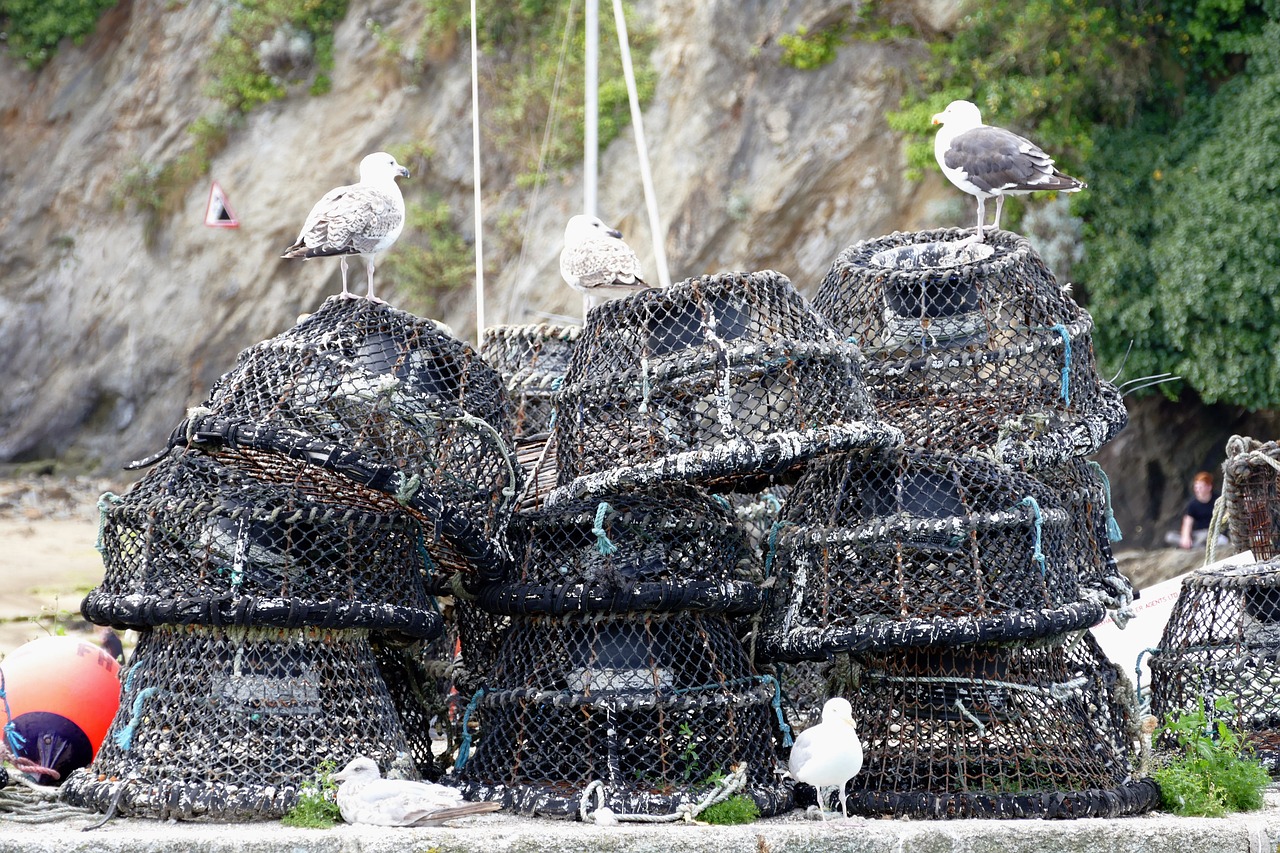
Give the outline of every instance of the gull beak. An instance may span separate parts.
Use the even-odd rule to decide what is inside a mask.
[[[939,113],[932,116],[931,124],[936,125],[940,124],[942,120],[942,113]]]
[[[609,236],[620,239],[622,237],[622,233],[616,229],[610,229],[606,231]]]
[[[410,178],[411,176],[409,170],[403,166],[398,167],[398,174],[405,178]]]

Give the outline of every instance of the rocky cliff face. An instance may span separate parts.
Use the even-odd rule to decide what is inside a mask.
[[[469,217],[471,209],[470,83],[466,45],[428,45],[429,66],[412,75],[402,74],[366,25],[372,20],[412,52],[422,31],[423,5],[417,0],[355,0],[336,32],[332,91],[319,97],[298,94],[252,111],[214,160],[209,175],[184,188],[180,206],[157,222],[114,200],[127,171],[170,162],[193,143],[183,128],[212,109],[204,61],[226,22],[226,4],[120,0],[81,47],[66,45],[45,69],[34,75],[0,52],[0,440],[0,463],[57,457],[108,471],[159,448],[173,426],[245,347],[285,329],[339,288],[337,262],[278,259],[321,192],[355,179],[356,163],[371,151],[409,143],[430,152],[405,191],[438,193]],[[760,0],[638,0],[636,9],[657,31],[657,91],[644,117],[672,280],[720,270],[776,268],[810,296],[836,253],[857,240],[893,231],[968,222],[970,203],[934,175],[917,184],[904,181],[901,144],[882,117],[896,102],[919,48],[897,43],[851,44],[819,71],[802,71],[780,64],[777,37],[802,25],[815,29],[848,9],[848,3],[819,0],[780,5]],[[491,150],[485,150],[485,236],[518,213],[519,239],[501,241],[488,260],[487,324],[542,322],[548,315],[581,316],[580,298],[562,285],[556,268],[564,221],[581,207],[581,174],[556,175],[536,194],[519,188]],[[621,228],[652,270],[648,228],[632,136],[628,130],[601,156],[600,214]],[[957,0],[897,0],[890,12],[926,28],[945,30],[957,15]],[[236,230],[203,226],[211,178],[223,186],[242,225]],[[464,293],[444,302],[436,317],[474,341],[473,302]],[[1137,492],[1128,476],[1113,474],[1121,493]],[[351,264],[357,292],[363,266]]]

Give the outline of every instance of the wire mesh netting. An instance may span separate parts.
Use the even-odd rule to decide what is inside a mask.
[[[422,528],[393,497],[289,458],[267,454],[245,454],[234,467],[211,454],[173,450],[121,497],[106,494],[101,502],[100,546],[104,564],[103,581],[85,597],[80,611],[91,621],[128,629],[170,624],[343,628],[366,627],[420,637],[433,636],[441,631],[441,619],[431,606],[424,584],[427,573]]]
[[[314,779],[321,765],[330,762],[340,768],[357,753],[372,757],[385,771],[399,756],[410,753],[394,704],[380,675],[366,632],[161,626],[142,631],[125,675],[119,710],[92,765],[74,772],[61,789],[65,800],[105,812],[115,804],[121,814],[157,818],[236,820],[277,819],[297,803],[300,784]]]
[[[776,681],[756,675],[724,616],[692,613],[649,614],[596,617],[515,616],[496,663],[492,685],[473,696],[467,712],[475,723],[475,741],[460,757],[459,784],[470,798],[496,800],[517,811],[550,816],[576,816],[592,782],[604,785],[597,802],[621,814],[666,814],[695,801],[735,769],[746,774],[744,794],[753,798],[765,816],[790,808],[791,790],[776,778],[775,742],[782,728]]]
[[[850,700],[864,752],[863,768],[849,786],[849,811],[869,815],[924,818],[1112,817],[1152,810],[1160,801],[1153,781],[1135,775],[1137,734],[1131,683],[1119,668],[1108,661],[1087,630],[1036,644],[912,648],[874,655],[850,655],[839,682],[830,686]]]
[[[902,430],[908,444],[925,449],[962,453],[995,450],[1007,463],[1039,466],[1093,453],[1124,426],[1128,417],[1118,390],[1097,375],[1091,336],[1093,320],[1065,292],[1025,239],[1003,230],[976,244],[964,228],[892,234],[858,243],[840,253],[821,284],[813,305],[844,336],[860,347],[866,359],[865,381],[879,416]]]
[[[815,454],[843,448],[898,444],[900,434],[876,421],[861,380],[862,358],[856,347],[841,340],[780,273],[766,271],[691,278],[665,289],[653,289],[594,308],[578,341],[560,393],[556,427],[560,488],[551,498],[639,489],[660,481],[685,481],[722,490],[757,491]]]
[[[1249,565],[1206,567],[1186,576],[1158,646],[1148,659],[1151,672],[1151,712],[1162,720],[1174,712],[1203,710],[1210,720],[1227,717],[1226,722],[1236,729],[1273,773],[1280,770],[1280,558]],[[1215,708],[1215,699],[1230,698],[1234,714]]]
[[[518,513],[513,523],[513,575],[483,591],[478,602],[487,610],[504,613],[623,612],[653,610],[703,610],[721,612],[746,612],[758,609],[762,601],[757,585],[762,580],[757,559],[728,502],[691,487],[674,485],[640,492],[566,501],[551,508]]]
[[[242,351],[234,368],[216,382],[201,411],[294,431],[360,453],[370,464],[415,475],[425,489],[466,514],[476,528],[492,537],[505,523],[519,485],[520,473],[514,459],[510,408],[501,377],[467,343],[454,338],[437,324],[368,300],[331,297],[318,310],[282,334]]]
[[[1101,603],[1083,598],[1078,564],[1068,555],[1070,516],[1049,488],[1030,477],[984,460],[939,454],[884,450],[855,452],[813,460],[793,488],[772,546],[770,569],[776,580],[766,621],[766,658],[783,660],[818,659],[836,651],[1037,638],[1098,623],[1106,613]]]
[[[554,406],[553,396],[567,372],[575,343],[583,330],[578,326],[541,325],[491,327],[485,330],[480,353],[499,373],[506,387],[513,411],[513,429],[516,440],[547,433],[551,429]]]
[[[1236,435],[1227,442],[1221,500],[1224,505],[1231,543],[1238,550],[1250,550],[1257,560],[1267,560],[1280,555],[1280,445],[1273,441],[1265,442]]]

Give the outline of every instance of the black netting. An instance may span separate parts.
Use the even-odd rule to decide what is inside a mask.
[[[828,686],[850,700],[864,752],[863,768],[849,785],[848,809],[866,815],[923,818],[1111,817],[1147,811],[1159,804],[1155,783],[1135,776],[1137,734],[1132,706],[1132,685],[1120,669],[1108,661],[1087,630],[1041,644],[977,645],[951,648],[925,647],[872,655],[851,655],[846,663],[827,670],[842,677]]]
[[[512,405],[514,434],[517,439],[546,434],[552,428],[553,396],[567,372],[574,346],[581,332],[581,326],[566,326],[533,325],[529,326],[499,326],[486,329],[480,349],[481,355],[497,370],[505,384]]]
[[[723,490],[756,491],[811,456],[834,449],[897,444],[899,433],[876,422],[860,377],[862,358],[856,346],[841,341],[781,274],[769,271],[696,277],[664,289],[653,289],[594,308],[578,341],[557,402],[556,434],[560,484],[569,496],[627,491],[667,480],[693,482]]]
[[[1237,729],[1273,773],[1280,770],[1280,558],[1244,566],[1203,568],[1186,577],[1156,651],[1148,659],[1151,671],[1151,712],[1162,719],[1173,712],[1203,710],[1211,720],[1227,716],[1227,722]],[[1229,714],[1214,708],[1216,698],[1231,698],[1236,712]]]
[[[1231,543],[1238,550],[1250,550],[1257,560],[1267,560],[1280,555],[1280,445],[1273,441],[1263,442],[1236,435],[1227,442],[1221,500],[1224,505]]]
[[[1002,230],[975,244],[965,229],[945,229],[884,236],[853,245],[838,256],[819,289],[813,306],[865,354],[865,383],[881,418],[902,430],[908,444],[927,449],[961,453],[995,450],[1005,462],[1038,466],[1093,453],[1128,421],[1119,392],[1097,375],[1091,336],[1093,320],[1066,293],[1024,238]]]
[[[768,565],[775,579],[767,622],[767,656],[787,660],[822,657],[832,651],[881,649],[899,646],[1036,638],[1097,623],[1105,613],[1100,602],[1082,600],[1080,566],[1069,556],[1071,517],[1050,489],[1035,479],[983,460],[932,453],[861,451],[813,460],[791,492]]]
[[[491,686],[474,694],[468,708],[475,737],[460,763],[459,784],[471,798],[502,800],[507,807],[534,814],[573,816],[592,782],[602,783],[601,802],[619,813],[667,814],[698,799],[741,764],[745,767],[747,792],[768,816],[790,807],[790,789],[776,780],[775,738],[780,734],[781,721],[776,681],[755,674],[724,616],[689,614],[617,614],[605,618],[515,616],[496,663]]]
[[[92,765],[75,772],[62,787],[63,797],[71,803],[105,811],[117,802],[120,814],[159,818],[234,820],[277,819],[296,804],[300,784],[314,779],[322,763],[331,762],[340,767],[357,754],[369,755],[385,770],[411,750],[364,631],[229,629],[166,626],[143,630],[124,677],[120,708]]]
[[[375,628],[423,638],[439,633],[442,625],[425,592],[426,566],[422,527],[390,496],[284,457],[257,454],[232,467],[210,454],[173,450],[123,497],[103,496],[100,542],[105,570],[102,583],[86,597],[81,610],[90,621],[133,629],[166,624],[355,627]]]
[[[421,486],[468,516],[474,526],[492,536],[502,527],[519,487],[519,473],[513,454],[510,409],[501,377],[467,343],[454,338],[437,324],[368,300],[331,298],[296,326],[241,353],[234,368],[216,382],[203,408],[210,413],[292,431],[339,445],[364,457],[368,463],[418,477]]]

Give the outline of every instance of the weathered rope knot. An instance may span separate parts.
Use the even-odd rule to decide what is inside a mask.
[[[607,501],[601,501],[596,510],[592,531],[596,537],[596,547],[599,553],[604,556],[608,556],[618,551],[617,546],[612,543],[605,532],[603,525],[605,515],[613,509]]]
[[[1020,504],[1030,506],[1033,514],[1033,529],[1034,533],[1033,550],[1033,559],[1039,567],[1042,576],[1046,574],[1046,559],[1042,547],[1043,520],[1041,511],[1038,503],[1034,497],[1028,496],[1023,498]]]
[[[1115,542],[1123,540],[1123,534],[1114,516],[1111,486],[1109,478],[1100,464],[1094,460],[1089,460],[1088,464],[1095,470],[1104,488],[1104,513],[1106,524],[1106,529],[1109,541]]]

